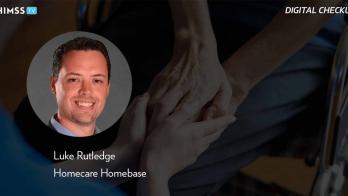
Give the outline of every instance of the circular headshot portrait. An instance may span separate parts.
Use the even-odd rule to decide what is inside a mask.
[[[131,73],[127,62],[125,58],[116,46],[106,39],[96,34],[85,32],[70,32],[58,36],[47,42],[35,55],[30,65],[27,78],[27,92],[30,103],[37,116],[48,126],[55,131],[66,136],[77,137],[83,137],[92,136],[102,132],[112,126],[121,116],[125,110],[130,98],[132,85]]]

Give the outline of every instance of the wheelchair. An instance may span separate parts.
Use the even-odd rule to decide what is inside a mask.
[[[325,121],[318,136],[318,145],[314,152],[304,158],[308,166],[319,165],[312,186],[310,196],[338,196],[342,195],[342,190],[348,176],[348,83],[348,25],[342,34],[336,50],[327,91],[325,109]],[[93,31],[106,21],[111,9],[114,13],[120,5],[122,1],[117,1],[111,4],[109,1],[101,0],[97,2],[88,0],[79,0],[77,3],[77,21],[78,29],[88,31]],[[346,23],[348,23],[348,17],[345,16]]]
[[[337,196],[341,195],[341,191],[348,175],[347,168],[348,170],[348,87],[347,82],[348,76],[347,72],[348,66],[348,27],[345,27],[337,47],[331,71],[331,75],[327,95],[325,109],[326,107],[326,120],[323,126],[324,130],[322,137],[319,156],[317,157],[319,165],[316,177],[312,187],[311,195],[316,196]],[[348,21],[346,16],[346,22]]]

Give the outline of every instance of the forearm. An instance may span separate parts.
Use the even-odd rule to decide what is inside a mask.
[[[149,90],[150,96],[149,107],[151,116],[149,126],[150,128],[162,121],[163,117],[168,115],[176,109],[189,108],[191,112],[198,114],[202,107],[214,97],[218,91],[221,84],[221,76],[224,71],[218,58],[216,42],[210,20],[208,6],[206,0],[170,0],[171,7],[174,24],[174,45],[171,59],[168,63],[154,79],[151,83]],[[211,82],[207,84],[203,84],[208,77]]]
[[[154,176],[151,172],[147,172],[147,177],[138,180],[137,191],[137,196],[168,196],[170,195],[168,185],[168,181],[166,180],[162,180],[155,175]]]
[[[137,196],[170,196],[169,188],[168,187],[168,183],[169,177],[167,177],[166,172],[161,172],[161,168],[156,168],[156,162],[160,162],[160,161],[149,157],[145,155],[142,159],[140,165],[140,167],[142,171],[146,171],[147,175],[146,178],[142,178],[138,180],[137,187]]]
[[[261,80],[275,69],[276,67],[284,62],[300,49],[319,31],[322,26],[333,15],[295,15],[285,14],[283,8],[266,27],[260,32],[246,43],[225,62],[224,65],[226,71],[229,76],[238,82],[242,83],[244,89],[250,89]],[[336,6],[341,2],[338,0],[328,2],[322,1],[289,1],[288,6],[313,6],[317,7],[322,6]]]
[[[174,29],[175,43],[181,42],[192,41],[197,42],[202,48],[204,45],[208,45],[211,47],[216,47],[216,42],[212,27],[210,20],[209,12],[207,2],[206,0],[170,0],[170,4],[174,25]]]

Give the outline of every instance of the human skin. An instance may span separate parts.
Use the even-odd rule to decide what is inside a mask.
[[[65,127],[70,130],[79,137],[89,136],[93,135],[96,127],[96,121],[98,117],[102,112],[109,92],[110,86],[108,75],[107,62],[102,53],[96,50],[73,50],[63,55],[62,66],[57,77],[52,76],[50,80],[51,91],[56,97],[58,107],[57,116],[57,120]]]
[[[222,64],[228,77],[232,90],[232,95],[229,107],[230,112],[234,113],[249,93],[252,88],[298,51],[310,40],[333,15],[332,14],[300,15],[295,15],[285,14],[284,9],[283,7],[278,13],[261,31],[243,45]],[[285,6],[300,7],[315,7],[317,8],[323,6],[339,6],[342,2],[342,0],[323,1],[317,0],[307,1],[293,0],[287,2]]]
[[[221,65],[217,57],[216,43],[209,16],[207,1],[172,0],[170,2],[174,23],[175,38],[174,43],[173,57],[166,67],[156,76],[151,85],[149,91],[151,95],[150,108],[152,112],[150,127],[154,127],[166,115],[178,109],[183,109],[196,114],[204,119],[223,115],[227,113],[234,114],[238,107],[245,99],[253,87],[294,54],[306,44],[320,29],[329,19],[332,15],[327,14],[309,15],[293,15],[285,14],[282,8],[267,26],[243,45]],[[339,6],[343,0],[323,1],[316,0],[310,1],[293,0],[287,2],[286,6],[314,7],[327,6]]]
[[[175,174],[196,161],[200,154],[206,150],[212,142],[218,139],[226,127],[235,120],[234,116],[229,115],[212,119],[195,122],[190,121],[192,114],[183,110],[178,110],[166,117],[164,121],[148,133],[149,134],[146,138],[142,150],[140,162],[140,171],[147,171],[147,177],[138,180],[137,189],[137,195],[142,196],[169,196],[168,180]]]
[[[149,93],[144,93],[143,95],[135,97],[132,102],[128,107],[125,113],[122,118],[118,132],[118,136],[112,145],[104,149],[99,151],[95,151],[95,155],[103,152],[103,151],[107,154],[112,154],[116,155],[117,159],[108,163],[102,160],[72,160],[56,163],[54,167],[64,169],[68,171],[93,171],[100,170],[100,168],[108,168],[113,171],[124,171],[127,169],[134,171],[138,170],[139,163],[141,150],[145,139],[146,131],[146,115],[147,103],[149,99]],[[129,178],[105,178],[101,180],[107,181],[116,185],[123,183],[129,180]]]
[[[180,25],[176,27],[174,55],[178,60],[173,60],[167,65],[153,82],[150,88],[150,93],[154,96],[150,103],[153,110],[151,123],[155,124],[159,124],[164,115],[173,111],[171,110],[183,109],[196,112],[198,107],[203,114],[203,119],[208,119],[226,110],[230,113],[234,114],[239,106],[247,96],[252,88],[305,45],[321,28],[329,19],[333,15],[285,15],[283,8],[262,31],[261,31],[243,45],[223,63],[224,74],[226,74],[230,88],[221,88],[225,81],[221,80],[209,79],[209,81],[221,81],[219,88],[207,86],[207,79],[204,80],[205,76],[210,76],[219,68],[216,63],[205,65],[206,59],[215,58],[217,53],[214,41],[211,37],[211,31],[202,31],[198,32],[190,29],[190,26],[201,25],[210,25],[210,22],[200,22],[200,24],[191,24],[199,21],[194,13],[206,13],[206,4],[200,12],[191,12],[191,14],[174,17],[174,22],[183,20],[190,21],[189,25],[184,22],[181,26],[184,30],[178,31]],[[144,161],[143,166],[148,169],[149,178],[140,185],[152,195],[169,195],[167,180],[169,175],[163,175],[163,171],[157,172],[159,168],[152,168],[153,162],[148,163]],[[292,0],[294,1],[288,1],[287,6],[312,6],[316,7],[325,6],[339,6],[342,0],[324,1],[315,0],[311,1]],[[203,108],[201,102],[203,96],[216,91],[216,96],[210,99],[212,103],[207,109]],[[200,50],[185,54],[191,46],[198,43],[201,45]],[[183,105],[181,100],[195,100]],[[173,12],[180,10],[172,7]],[[205,49],[211,44],[210,50]],[[190,1],[180,2],[190,4]],[[198,29],[206,29],[209,27],[202,27]],[[180,144],[175,146],[180,149]],[[208,16],[203,18],[209,20]],[[206,1],[199,1],[200,4]],[[230,103],[226,105],[226,100]],[[162,160],[157,158],[152,160]],[[197,34],[192,37],[189,36]],[[201,58],[203,55],[205,59]]]
[[[232,93],[231,88],[224,70],[218,58],[215,36],[211,25],[207,2],[206,1],[184,0],[169,0],[174,23],[174,46],[172,58],[165,68],[155,77],[150,86],[149,91],[151,97],[149,103],[149,107],[151,116],[150,123],[150,130],[159,123],[163,121],[164,117],[176,110],[184,110],[189,113],[194,114],[196,119],[206,119],[210,118],[204,114],[200,115],[201,109],[211,100],[211,107],[207,108],[207,111],[216,111],[211,117],[224,116],[227,112],[230,98]]]
[[[143,179],[139,179],[138,188],[138,195],[169,195],[168,182],[169,178],[182,169],[194,162],[203,151],[207,149],[211,142],[215,141],[221,134],[224,126],[225,127],[236,119],[232,116],[226,116],[214,119],[197,122],[187,122],[191,115],[183,110],[177,111],[169,116],[165,117],[165,121],[149,132],[147,128],[147,108],[150,94],[146,93],[141,96],[137,96],[132,102],[123,116],[121,122],[116,140],[111,146],[100,151],[94,152],[97,154],[103,151],[108,154],[114,154],[119,158],[108,163],[100,160],[73,160],[56,163],[54,167],[59,167],[69,171],[92,171],[107,167],[114,171],[123,171],[128,168],[134,171],[138,170],[147,172],[147,177]],[[105,180],[118,185],[128,180],[125,178],[105,178]],[[150,134],[145,137],[146,133],[152,133]]]

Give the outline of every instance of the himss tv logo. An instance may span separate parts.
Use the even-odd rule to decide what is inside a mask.
[[[38,8],[35,6],[29,6],[25,7],[0,7],[0,15],[25,15],[23,14],[30,15],[37,15],[38,13]]]

